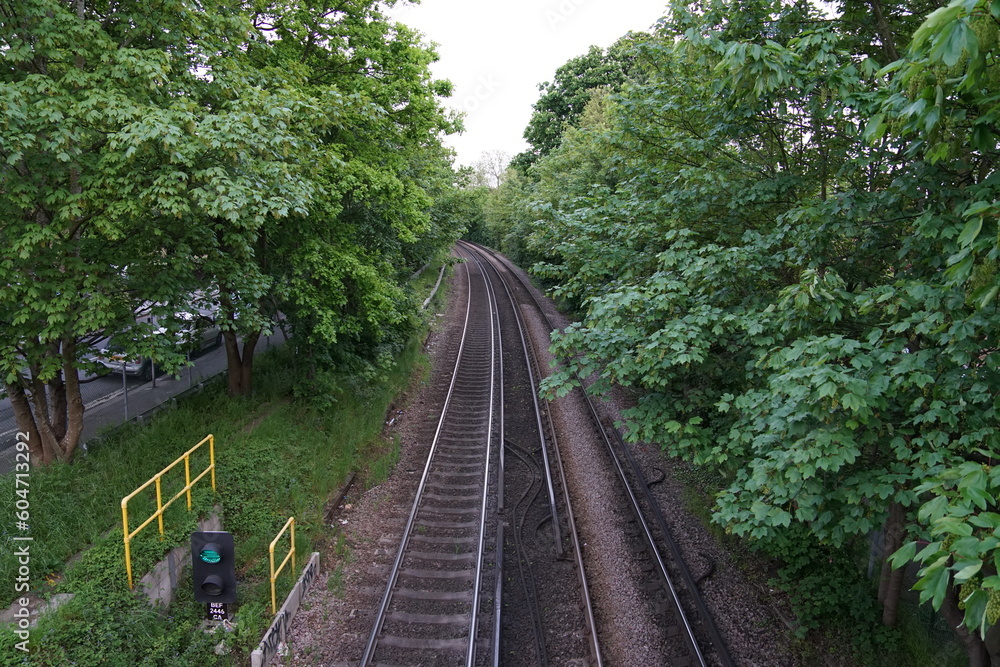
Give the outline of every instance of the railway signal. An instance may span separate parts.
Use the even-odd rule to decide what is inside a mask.
[[[236,603],[236,585],[234,543],[232,535],[224,531],[204,531],[191,533],[192,573],[195,601],[207,603]]]

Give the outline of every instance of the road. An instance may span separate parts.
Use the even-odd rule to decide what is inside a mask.
[[[134,419],[199,383],[226,370],[226,358],[224,344],[203,353],[192,359],[193,365],[181,371],[179,376],[160,375],[152,381],[142,381],[137,378],[127,378],[124,383],[121,374],[115,373],[95,378],[81,385],[81,392],[85,404],[84,427],[81,441],[83,445],[103,431],[126,421],[126,403],[128,419]],[[2,399],[0,403],[0,473],[11,472],[17,429],[10,399]],[[256,355],[275,345],[283,344],[284,338],[280,331],[268,337],[261,337],[257,344]]]

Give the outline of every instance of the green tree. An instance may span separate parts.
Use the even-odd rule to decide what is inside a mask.
[[[529,266],[534,262],[536,257],[528,247],[528,237],[532,232],[533,214],[528,204],[531,198],[532,183],[516,168],[508,168],[504,179],[499,187],[484,194],[482,209],[483,242],[500,250],[517,263],[523,266]]]
[[[285,316],[305,368],[299,392],[313,396],[327,396],[329,371],[335,368],[373,369],[390,362],[392,352],[410,330],[414,304],[408,299],[405,283],[413,272],[458,236],[452,221],[434,216],[432,195],[442,195],[451,176],[450,157],[441,146],[440,136],[459,127],[442,109],[437,99],[450,93],[450,84],[430,78],[429,66],[438,56],[412,31],[387,19],[377,1],[346,3],[333,11],[324,3],[296,2],[285,10],[277,5],[258,15],[257,27],[271,36],[247,54],[258,69],[301,69],[305,90],[336,90],[345,98],[336,121],[321,135],[310,159],[315,163],[317,189],[308,213],[270,222],[261,235],[252,259],[254,271],[261,275],[260,290],[244,301],[257,311],[250,334],[263,329],[278,311]],[[249,391],[248,346],[237,361],[243,369],[238,387],[231,370],[231,391]]]
[[[607,181],[559,155],[574,150],[569,136],[534,168],[536,175],[551,167],[553,178],[541,190],[544,222],[534,236],[548,259],[536,268],[582,309],[582,320],[554,338],[567,370],[548,381],[556,393],[573,384],[572,372],[640,390],[639,405],[627,414],[631,437],[660,441],[671,453],[726,472],[731,485],[719,495],[716,518],[731,531],[778,546],[794,524],[823,544],[846,548],[883,526],[892,551],[911,533],[935,546],[916,557],[928,566],[919,586],[934,605],[982,630],[992,624],[985,607],[997,580],[985,579],[960,608],[953,584],[993,574],[989,512],[995,497],[988,475],[995,437],[994,372],[995,193],[994,75],[995,3],[958,2],[931,15],[915,34],[908,59],[886,68],[887,39],[877,24],[862,32],[854,13],[833,22],[805,2],[677,3],[661,34],[637,48],[643,74],[613,99],[610,130],[585,144],[613,178]],[[901,577],[885,567],[879,593],[885,624],[894,624]],[[894,38],[904,43],[918,22],[895,6],[881,6]],[[980,637],[959,629],[974,664],[983,664],[987,651]],[[980,535],[960,523],[975,507],[984,511]],[[914,512],[932,490],[942,497]],[[948,552],[947,534],[965,550]],[[912,544],[897,559],[914,557]]]
[[[454,181],[445,193],[436,199],[436,207],[439,216],[461,221],[463,228],[461,237],[485,245],[495,245],[485,221],[485,206],[490,194],[488,188],[480,185],[473,185],[473,181],[478,181],[478,177],[471,168],[464,167],[454,174]]]
[[[523,171],[557,147],[565,130],[570,127],[575,127],[590,98],[590,91],[596,88],[606,88],[612,91],[619,91],[632,72],[634,63],[633,44],[642,39],[642,33],[629,33],[606,50],[592,45],[587,53],[569,60],[556,71],[553,81],[539,84],[540,98],[533,106],[534,111],[523,136],[532,147],[515,157],[512,164]]]
[[[290,157],[304,148],[311,129],[331,122],[330,100],[317,100],[295,91],[295,72],[259,72],[245,66],[244,48],[251,39],[251,23],[238,11],[218,3],[196,7],[182,1],[166,2],[155,15],[138,3],[26,1],[2,4],[0,98],[3,106],[0,181],[0,303],[3,307],[1,369],[20,429],[28,434],[37,463],[71,459],[80,435],[84,409],[79,390],[79,372],[88,368],[85,343],[132,325],[135,310],[146,303],[179,304],[192,284],[185,242],[205,232],[204,219],[229,248],[246,248],[265,219],[304,209],[312,193],[311,181]],[[138,329],[130,353],[144,348],[175,368],[182,358],[171,342]]]
[[[945,307],[930,309],[939,325],[917,330],[919,350],[932,349],[943,372],[932,375],[933,389],[925,392],[927,404],[917,434],[934,454],[927,456],[924,482],[917,488],[919,511],[909,530],[914,539],[896,554],[896,566],[911,560],[921,563],[920,597],[942,611],[952,624],[972,631],[964,636],[971,664],[999,664],[1000,654],[995,649],[1000,617],[1000,589],[995,510],[1000,487],[993,465],[1000,439],[996,430],[997,322],[996,298],[1000,290],[996,273],[999,181],[995,169],[1000,160],[996,62],[1000,40],[1000,2],[955,1],[932,12],[914,34],[905,57],[884,70],[893,77],[879,115],[874,116],[867,132],[871,140],[892,142],[921,168],[922,186],[928,194],[914,201],[920,213],[914,245],[938,249],[924,260],[933,271],[933,282],[949,300]]]

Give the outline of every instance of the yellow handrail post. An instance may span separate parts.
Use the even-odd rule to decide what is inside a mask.
[[[132,571],[130,553],[130,535],[128,529],[128,522],[127,499],[122,499],[121,506],[123,519],[124,545],[126,566],[129,588],[133,589]]]
[[[165,534],[164,527],[162,508],[161,483],[162,477],[158,475],[155,478],[155,484],[157,503],[157,511],[156,515],[158,520],[158,526],[161,537]]]
[[[269,546],[270,576],[272,611],[273,615],[277,613],[276,598],[276,587],[275,583],[278,576],[290,559],[292,562],[292,573],[294,578],[295,570],[295,551],[294,528],[295,522],[294,517],[290,517],[278,534],[271,542]],[[274,560],[274,553],[275,545],[281,537],[290,527],[290,550],[279,567],[275,571]]]
[[[274,542],[272,542],[269,548],[270,574],[270,587],[271,591],[272,613],[276,615],[276,594],[274,568]]]
[[[210,466],[211,470],[211,481],[213,492],[216,490],[215,460],[214,445],[214,435],[211,434],[208,436],[209,440]]]
[[[192,500],[190,476],[190,458],[186,453],[184,459],[185,467],[185,487],[187,490],[186,498],[188,511],[192,510]]]

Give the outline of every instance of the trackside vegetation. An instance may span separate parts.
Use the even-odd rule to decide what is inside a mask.
[[[567,392],[582,377],[597,373],[596,392],[612,386],[628,387],[640,397],[626,419],[630,439],[659,442],[670,455],[721,474],[714,481],[712,521],[785,564],[779,580],[794,598],[802,629],[842,630],[856,642],[859,658],[874,664],[920,664],[891,628],[907,622],[899,600],[912,585],[921,604],[940,613],[939,627],[953,627],[970,665],[1000,664],[1000,467],[1000,372],[1000,273],[1000,171],[1000,2],[993,0],[835,2],[710,0],[670,3],[669,13],[648,36],[631,35],[595,65],[594,52],[565,65],[565,72],[619,64],[626,79],[591,88],[586,107],[565,116],[557,142],[537,132],[561,101],[579,100],[583,75],[547,83],[526,137],[533,147],[484,202],[482,221],[469,233],[507,252],[534,272],[578,319],[553,339],[563,366],[545,384],[550,395]],[[947,659],[931,651],[921,662],[940,665]],[[873,581],[864,577],[872,553]]]
[[[271,620],[268,545],[289,516],[295,516],[299,569],[309,554],[337,536],[324,523],[326,504],[352,471],[358,471],[357,485],[380,483],[398,458],[398,443],[383,434],[386,410],[402,389],[427,377],[421,349],[427,326],[417,321],[412,335],[378,376],[341,374],[332,392],[321,400],[294,397],[296,374],[292,347],[282,346],[267,353],[258,361],[258,387],[249,397],[229,398],[221,381],[159,414],[146,426],[130,425],[112,432],[74,464],[60,463],[32,472],[32,534],[39,549],[32,552],[33,592],[43,597],[73,592],[73,599],[42,619],[31,631],[28,656],[13,648],[17,640],[10,626],[0,627],[0,664],[49,666],[82,665],[132,666],[245,665]],[[205,615],[204,605],[194,602],[189,581],[182,580],[170,609],[153,609],[141,594],[128,590],[123,555],[119,500],[208,433],[216,437],[218,493],[213,495],[208,484],[196,487],[194,511],[188,513],[181,501],[168,511],[166,539],[160,540],[154,523],[132,542],[137,580],[172,547],[186,543],[198,517],[219,510],[225,529],[235,534],[239,599],[232,632],[204,633],[200,627]],[[439,262],[431,265],[416,282],[416,293],[428,295],[438,274]],[[11,578],[16,566],[6,548],[0,561],[0,571]],[[277,593],[283,600],[294,577],[282,573]],[[136,501],[134,516],[146,516],[156,506]],[[184,484],[164,482],[166,498]],[[192,461],[193,470],[208,461]],[[14,485],[3,477],[3,488]]]
[[[453,186],[452,153],[441,145],[442,136],[461,127],[439,101],[450,94],[451,84],[431,78],[429,66],[438,56],[415,32],[387,17],[379,0],[327,3],[316,0],[266,0],[252,3],[170,0],[154,6],[134,0],[20,0],[0,6],[0,388],[13,404],[19,430],[27,434],[34,465],[74,460],[86,409],[80,393],[81,376],[100,367],[89,357],[98,342],[111,337],[129,356],[151,358],[170,373],[186,362],[178,337],[186,320],[211,320],[222,332],[228,361],[227,390],[234,397],[253,390],[255,341],[281,321],[290,328],[303,363],[300,392],[313,392],[330,372],[382,363],[410,317],[405,280],[459,234],[460,223],[432,210]]]

